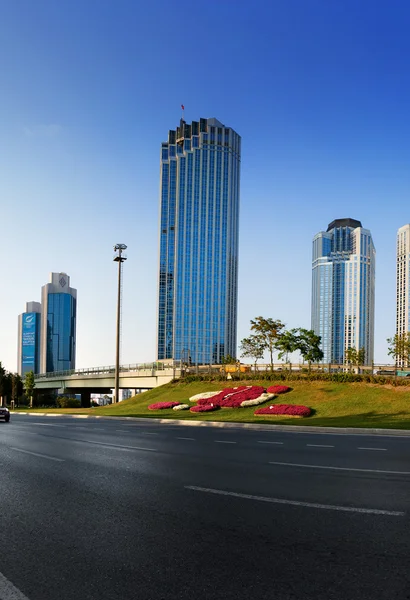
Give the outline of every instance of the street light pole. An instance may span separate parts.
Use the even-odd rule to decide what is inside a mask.
[[[125,244],[117,244],[113,247],[116,253],[113,260],[118,263],[118,282],[117,305],[116,341],[116,351],[115,374],[115,389],[113,403],[117,403],[119,396],[119,381],[120,359],[120,345],[121,323],[121,286],[122,264],[128,258],[121,253],[128,248]]]

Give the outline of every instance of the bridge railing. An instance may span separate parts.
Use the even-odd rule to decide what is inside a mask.
[[[43,379],[74,376],[106,374],[115,374],[115,366],[109,365],[111,366],[94,367],[72,370],[64,370],[38,374],[34,375],[36,380]],[[143,371],[167,371],[181,368],[181,361],[171,361],[167,363],[160,362],[129,364],[120,366],[120,373],[127,372],[133,373]]]

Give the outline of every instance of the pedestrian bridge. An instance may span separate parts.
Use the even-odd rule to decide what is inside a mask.
[[[90,393],[110,393],[115,386],[115,366],[95,367],[84,369],[60,371],[35,375],[35,388],[39,390],[59,390],[60,393],[81,394],[82,398],[82,405],[88,405]],[[150,389],[168,383],[172,380],[181,376],[181,365],[179,361],[172,361],[168,363],[157,362],[128,365],[121,365],[119,373],[119,389]]]

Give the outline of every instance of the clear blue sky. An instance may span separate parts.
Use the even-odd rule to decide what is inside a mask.
[[[351,0],[194,0],[136,2],[130,0],[5,0],[0,5],[0,166],[1,238],[0,357],[7,369],[16,370],[17,318],[28,300],[40,300],[40,290],[52,271],[67,271],[78,294],[77,365],[81,367],[114,363],[116,272],[112,248],[117,241],[128,244],[128,260],[125,264],[122,360],[126,363],[155,359],[158,226],[159,151],[169,129],[177,126],[182,102],[187,120],[215,116],[242,136],[242,156],[238,341],[249,333],[249,319],[259,315],[281,319],[291,327],[310,326],[311,242],[313,235],[335,218],[356,217],[372,232],[377,252],[376,319],[376,361],[386,360],[386,338],[395,332],[395,239],[397,228],[410,221],[410,124],[409,113],[410,5],[405,1]]]

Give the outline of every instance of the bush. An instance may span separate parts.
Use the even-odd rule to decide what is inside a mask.
[[[193,406],[190,408],[190,412],[208,412],[217,410],[220,406],[212,404],[205,405],[207,404],[203,405],[199,405]]]
[[[59,408],[79,408],[81,407],[81,403],[79,399],[67,397],[61,397],[57,398],[56,403]]]
[[[283,386],[278,385],[274,386],[271,386],[267,388],[267,393],[276,394],[282,394],[291,391],[291,388],[287,386]]]
[[[310,416],[312,411],[309,407],[298,405],[270,405],[272,406],[262,408],[255,410],[254,415],[271,415],[273,416],[278,415],[295,416],[304,417]]]
[[[181,404],[180,402],[159,402],[149,405],[148,408],[150,410],[159,410],[168,409],[172,408]]]

